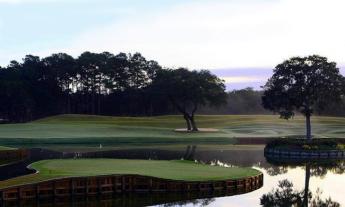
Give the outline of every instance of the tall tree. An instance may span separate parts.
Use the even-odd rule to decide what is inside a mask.
[[[71,56],[67,54],[63,53],[60,53],[56,54],[52,54],[51,56],[47,57],[42,60],[46,68],[51,71],[51,79],[58,84],[59,88],[64,95],[65,99],[66,99],[63,103],[63,105],[67,105],[67,106],[64,111],[64,113],[71,113],[71,96],[76,87],[75,85],[76,83],[76,78],[75,80],[76,72],[76,63],[75,59]]]
[[[21,73],[21,66],[17,61],[12,61],[8,67],[0,69],[0,116],[12,122],[24,122],[29,120],[32,118],[34,105],[35,103],[33,98],[27,81],[23,81]]]
[[[264,107],[275,112],[279,112],[282,118],[288,119],[294,116],[294,112],[297,111],[303,114],[306,118],[306,136],[308,140],[311,140],[311,116],[316,108],[321,108],[331,101],[339,101],[344,91],[344,77],[340,74],[335,62],[330,62],[324,57],[313,55],[314,56],[302,57],[294,57],[276,66],[273,75],[264,86],[264,94],[262,98],[262,102]]]
[[[153,82],[153,86],[155,89],[156,93],[167,97],[179,112],[182,113],[187,125],[187,130],[192,131],[198,131],[194,116],[198,108],[205,105],[218,106],[226,102],[225,86],[223,80],[220,79],[206,70],[196,71],[191,71],[184,68],[174,70],[168,69],[159,71]]]
[[[28,55],[23,59],[23,63],[19,65],[21,66],[19,71],[22,77],[22,80],[26,86],[32,97],[34,102],[34,107],[30,110],[39,117],[47,116],[45,115],[49,114],[58,114],[58,101],[62,94],[55,76],[49,68],[45,66],[43,61],[37,56]]]
[[[77,60],[79,71],[79,75],[83,92],[86,96],[87,99],[84,102],[88,109],[87,111],[92,114],[100,114],[100,101],[101,97],[104,87],[103,81],[104,75],[104,70],[106,66],[106,59],[108,54],[104,53],[100,54],[88,52],[85,52],[81,54]]]

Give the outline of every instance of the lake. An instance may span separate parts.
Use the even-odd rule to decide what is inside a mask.
[[[235,207],[240,206],[261,206],[261,198],[267,205],[273,202],[279,206],[285,205],[289,207],[289,202],[301,202],[305,206],[305,201],[317,204],[321,202],[328,202],[328,204],[345,206],[344,188],[345,184],[345,160],[336,161],[336,160],[320,162],[321,161],[305,162],[301,163],[281,160],[267,161],[264,156],[263,147],[243,147],[235,148],[224,150],[220,150],[194,149],[191,155],[191,149],[185,151],[181,150],[143,149],[135,149],[119,150],[82,153],[53,153],[51,154],[47,151],[35,149],[35,153],[34,160],[40,160],[40,151],[42,156],[53,158],[84,157],[98,157],[140,159],[180,159],[187,156],[197,161],[216,165],[231,166],[251,166],[263,172],[264,176],[264,185],[259,189],[252,192],[238,195],[232,195],[208,193],[129,193],[116,195],[115,197],[104,197],[76,198],[64,200],[46,201],[35,201],[24,203],[10,203],[5,206],[86,206],[182,206],[190,207],[199,206]],[[311,194],[305,194],[304,190],[307,185]],[[271,194],[272,190],[276,190],[277,194]],[[280,182],[281,188],[278,187]]]

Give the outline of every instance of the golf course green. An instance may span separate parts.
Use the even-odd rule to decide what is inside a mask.
[[[220,129],[216,132],[199,132],[193,133],[175,132],[174,129],[185,127],[185,122],[181,116],[133,117],[119,117],[84,115],[59,115],[21,124],[6,124],[0,125],[0,146],[19,147],[69,147],[73,146],[74,148],[83,147],[97,148],[101,146],[105,147],[116,146],[124,147],[129,146],[133,147],[138,146],[163,145],[184,145],[188,144],[205,145],[229,145],[234,144],[234,138],[242,138],[299,136],[304,137],[305,131],[305,120],[303,116],[297,116],[288,121],[280,119],[278,115],[203,115],[195,117],[199,127]],[[321,138],[345,138],[345,118],[339,117],[332,117],[314,116],[312,119],[312,128],[313,136]]]
[[[39,173],[19,177],[3,181],[0,181],[0,189],[13,186],[38,182],[56,178],[69,177],[97,176],[100,175],[113,175],[117,174],[122,175],[140,175],[149,176],[166,179],[188,181],[210,181],[245,178],[245,177],[258,175],[260,172],[252,168],[224,167],[201,164],[190,161],[177,160],[167,161],[139,160],[113,159],[66,159],[62,160],[44,160],[31,164],[31,168],[35,169]]]

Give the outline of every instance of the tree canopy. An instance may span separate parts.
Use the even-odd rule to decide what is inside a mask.
[[[46,116],[64,113],[96,114],[107,115],[136,115],[169,113],[168,101],[162,99],[158,100],[149,99],[145,96],[146,88],[150,85],[157,70],[163,69],[156,61],[146,60],[140,53],[130,54],[121,53],[115,55],[108,52],[98,53],[84,52],[78,58],[74,58],[68,54],[58,53],[42,59],[38,56],[28,55],[24,57],[22,62],[13,61],[6,67],[0,69],[0,117],[7,119],[13,122],[22,122]]]
[[[327,104],[336,101],[340,101],[345,91],[344,77],[340,73],[335,62],[329,62],[327,58],[315,55],[305,57],[294,57],[276,66],[273,75],[264,86],[264,93],[262,99],[263,106],[267,109],[280,113],[281,117],[288,119],[292,117],[295,111],[298,111],[306,116],[307,134],[307,138],[311,139],[311,134],[310,117],[316,109],[320,110],[324,109]]]
[[[187,130],[198,131],[195,121],[194,116],[199,107],[207,105],[216,106],[226,103],[226,95],[224,82],[216,76],[205,70],[197,71],[195,70],[191,71],[184,68],[180,68],[175,70],[169,69],[159,71],[153,82],[152,88],[155,93],[168,97],[167,98],[180,113],[182,113],[187,125]]]
[[[186,69],[163,69],[155,60],[146,60],[140,53],[130,54],[120,53],[116,55],[108,52],[99,53],[85,52],[76,58],[64,53],[53,54],[44,58],[32,55],[26,55],[22,62],[13,61],[6,67],[0,69],[0,118],[15,122],[23,122],[47,116],[66,113],[137,116],[146,116],[176,113],[175,102],[180,104],[182,100],[186,100],[186,106],[195,108],[193,113],[187,113],[194,118],[194,113],[199,106],[210,104],[217,104],[224,95],[225,86],[216,76],[205,70],[201,71],[190,71]],[[170,94],[168,99],[165,93]]]

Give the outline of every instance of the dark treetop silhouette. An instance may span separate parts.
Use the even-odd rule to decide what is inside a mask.
[[[195,100],[199,113],[206,114],[259,114],[270,113],[261,106],[262,91],[255,91],[250,88],[224,93],[225,88],[220,79],[206,71],[188,71],[184,69],[175,70],[163,69],[156,61],[148,60],[138,53],[133,55],[122,53],[115,55],[107,52],[99,53],[84,52],[77,59],[65,53],[58,53],[42,59],[32,55],[27,55],[21,63],[13,61],[6,67],[0,68],[0,124],[6,120],[12,122],[24,122],[47,116],[66,113],[126,116],[146,116],[178,113],[177,106],[186,106],[186,117],[190,125],[193,108]],[[345,98],[341,98],[343,103],[339,104],[332,100],[328,100],[326,105],[317,104],[314,108],[315,112],[330,115],[345,116]],[[213,106],[222,103],[225,95],[228,103],[215,110]],[[169,99],[164,92],[172,92]],[[161,80],[169,78],[166,83]]]
[[[11,122],[23,122],[47,116],[66,113],[137,116],[146,116],[176,113],[174,106],[184,98],[188,102],[188,108],[191,103],[198,105],[216,105],[219,97],[225,96],[225,87],[219,79],[207,71],[189,71],[185,69],[171,70],[162,68],[156,61],[146,60],[140,53],[130,54],[120,53],[115,55],[108,52],[98,53],[84,52],[76,59],[64,53],[55,54],[42,59],[36,56],[28,55],[24,58],[22,63],[13,60],[6,68],[0,68],[0,121],[7,120]],[[168,83],[172,83],[172,90],[161,84],[162,77]],[[166,98],[165,91],[176,91],[170,94],[171,99]],[[194,122],[194,112],[188,115]]]
[[[334,101],[340,101],[345,89],[344,78],[339,72],[339,70],[334,62],[330,62],[324,57],[313,55],[314,56],[302,57],[294,57],[276,66],[273,75],[264,86],[264,94],[262,98],[263,106],[267,109],[280,113],[281,117],[288,119],[294,115],[294,111],[297,111],[306,116],[306,136],[308,140],[311,140],[311,123],[310,118],[315,109],[323,109],[325,105]]]
[[[153,91],[167,97],[180,113],[182,113],[186,123],[188,131],[198,131],[194,117],[195,113],[200,106],[211,105],[219,106],[226,103],[226,99],[225,86],[222,80],[217,77],[206,70],[196,71],[190,71],[184,68],[173,70],[168,69],[159,71],[154,79],[152,86]]]
[[[41,60],[38,56],[27,55],[21,64],[13,60],[6,68],[0,69],[0,117],[7,119],[13,122],[21,122],[55,114],[68,113],[120,115],[139,115],[142,113],[148,113],[149,105],[162,105],[155,111],[151,111],[151,113],[160,113],[160,109],[165,112],[164,106],[167,101],[160,99],[154,101],[147,96],[143,95],[146,87],[150,82],[156,71],[161,69],[157,62],[147,60],[138,53],[133,55],[121,53],[116,55],[106,52],[100,54],[96,53],[85,52],[76,59],[66,54],[54,54]]]

